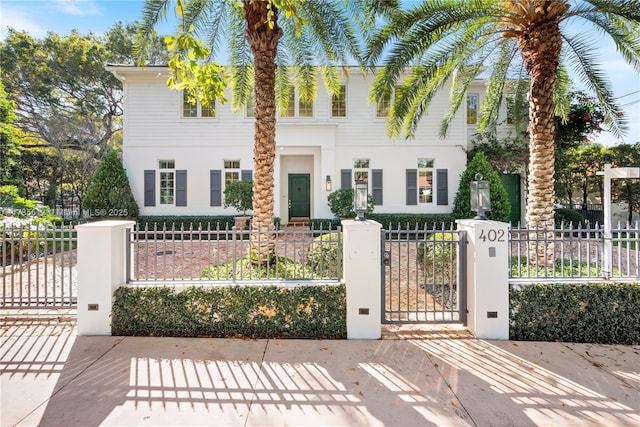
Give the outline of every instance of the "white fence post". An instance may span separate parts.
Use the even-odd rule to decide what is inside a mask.
[[[102,221],[77,225],[77,266],[78,284],[77,335],[111,335],[110,319],[112,306],[113,292],[126,281],[126,245],[127,241],[126,231],[134,226],[135,221]]]
[[[467,324],[469,331],[474,334],[476,338],[505,340],[509,340],[509,289],[508,285],[509,267],[508,251],[509,237],[509,224],[495,221],[485,220],[457,220],[458,228],[467,232],[467,307],[468,311]]]
[[[369,220],[346,220],[342,222],[344,242],[343,250],[344,280],[346,286],[347,304],[347,339],[380,339],[381,333],[381,223]]]

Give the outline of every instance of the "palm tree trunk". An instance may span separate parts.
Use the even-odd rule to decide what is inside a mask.
[[[255,132],[254,139],[253,226],[258,232],[251,234],[252,242],[250,252],[251,258],[259,263],[264,263],[270,260],[274,251],[272,235],[274,228],[274,173],[276,118],[275,80],[276,68],[276,57],[278,41],[282,35],[282,31],[277,22],[277,8],[267,1],[257,0],[242,0],[247,24],[246,35],[254,57],[255,83]],[[275,13],[268,19],[269,10]]]
[[[522,32],[518,40],[528,73],[531,78],[531,84],[529,92],[529,121],[528,130],[530,137],[529,150],[530,156],[526,218],[528,227],[539,230],[548,230],[534,233],[529,248],[529,262],[541,266],[552,267],[554,258],[552,242],[546,244],[542,241],[553,237],[555,192],[554,187],[554,166],[555,110],[553,97],[556,81],[556,74],[562,42],[558,18],[554,16],[546,20],[542,19],[532,22],[529,28]]]

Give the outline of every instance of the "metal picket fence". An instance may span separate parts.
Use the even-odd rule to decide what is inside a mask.
[[[77,303],[76,250],[76,232],[73,225],[40,225],[17,223],[0,227],[0,264],[2,268],[1,280],[0,308],[75,308]]]
[[[606,236],[604,231],[597,223],[592,226],[581,227],[534,228],[514,227],[510,228],[509,262],[511,281],[554,281],[615,280],[640,280],[640,223],[636,223],[619,224],[611,230],[611,236]],[[542,256],[533,255],[540,252]]]
[[[245,230],[234,227],[212,227],[208,224],[194,224],[173,226],[136,226],[128,235],[128,283],[181,283],[228,282],[233,283],[259,280],[263,282],[287,280],[321,280],[327,282],[338,282],[342,275],[342,245],[341,230],[311,229],[304,227],[295,227],[270,231],[257,229]],[[272,255],[259,262],[251,262],[248,257],[251,245],[265,246]]]

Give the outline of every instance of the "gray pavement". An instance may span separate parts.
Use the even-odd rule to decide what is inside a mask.
[[[460,333],[416,332],[390,334],[393,339],[371,341],[267,340],[112,337],[77,337],[73,321],[3,319],[1,335],[0,425],[7,426],[433,426],[640,426],[640,346],[629,346],[476,340]]]

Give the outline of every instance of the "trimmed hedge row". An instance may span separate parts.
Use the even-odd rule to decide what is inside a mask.
[[[217,216],[141,216],[137,218],[138,225],[143,227],[147,224],[150,230],[155,226],[159,231],[164,227],[171,230],[174,225],[177,230],[184,226],[187,231],[192,224],[196,228],[199,224],[204,228],[208,227],[215,230],[218,225],[220,230],[231,229],[235,224],[235,215],[221,215]],[[275,218],[274,221],[276,228],[280,228],[280,218]]]
[[[342,285],[323,285],[287,288],[274,286],[190,287],[180,292],[168,287],[152,287],[138,288],[120,287],[115,291],[111,325],[113,335],[134,336],[215,337],[288,338],[346,339],[346,288]]]
[[[539,284],[523,285],[516,289],[512,286],[510,290],[510,339],[515,340],[576,342],[596,343],[635,344],[640,343],[640,283],[589,283],[587,284]]]
[[[447,230],[451,224],[456,222],[453,214],[394,214],[374,213],[376,212],[366,215],[367,218],[378,222],[386,229],[397,229],[399,226],[402,229],[421,229],[425,227],[429,229],[445,227]]]

